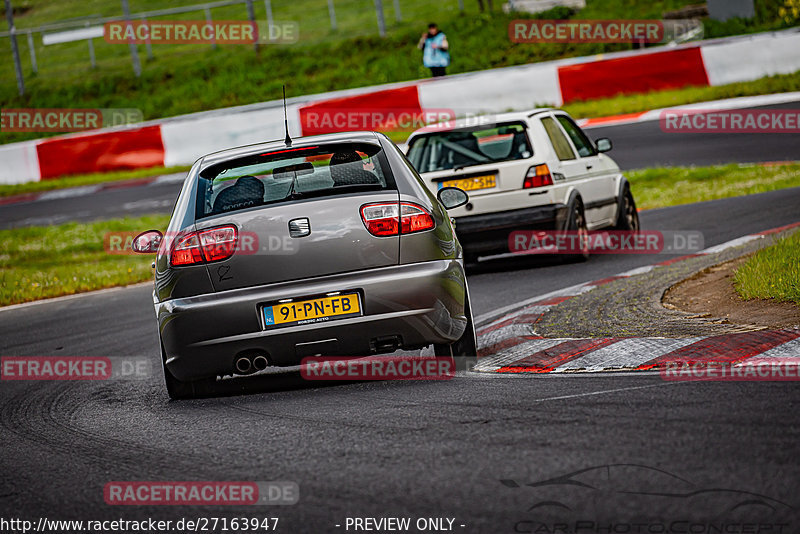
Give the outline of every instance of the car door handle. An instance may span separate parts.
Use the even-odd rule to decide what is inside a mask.
[[[587,170],[591,170],[593,167],[593,165],[591,165],[587,164],[586,167]]]

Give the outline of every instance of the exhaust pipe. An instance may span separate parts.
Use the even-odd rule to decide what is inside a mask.
[[[256,371],[261,371],[265,369],[268,365],[268,361],[266,357],[262,355],[258,355],[253,358],[252,362],[253,366]]]
[[[236,360],[235,365],[236,370],[241,374],[247,374],[251,369],[251,362],[249,358],[245,357],[241,357]]]

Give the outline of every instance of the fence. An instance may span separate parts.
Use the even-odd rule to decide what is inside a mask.
[[[127,0],[121,0],[122,13],[112,16],[91,15],[80,18],[26,28],[14,27],[10,0],[5,0],[9,30],[0,32],[0,39],[10,38],[20,95],[24,92],[21,58],[28,55],[30,72],[35,75],[39,72],[39,61],[46,49],[58,44],[72,44],[70,54],[78,53],[75,46],[85,41],[87,62],[93,69],[99,67],[95,39],[103,39],[103,25],[109,22],[125,20],[134,22],[156,20],[162,17],[187,16],[191,18],[199,17],[209,23],[224,17],[256,22],[256,14],[271,28],[276,21],[271,0],[224,0],[184,6],[130,13]],[[315,9],[309,10],[296,6],[289,11],[282,4],[283,12],[278,15],[289,19],[302,17],[302,25],[322,29],[324,25],[329,33],[335,33],[340,30],[353,31],[354,24],[346,22],[357,20],[359,33],[364,32],[367,13],[374,10],[372,31],[383,37],[387,31],[387,18],[392,16],[397,24],[404,21],[404,13],[441,10],[442,5],[465,12],[464,0],[441,0],[436,7],[420,0],[402,0],[315,0]],[[130,42],[128,49],[135,75],[141,76],[141,62],[139,58],[139,47]],[[144,44],[144,53],[149,61],[155,58],[152,43],[148,40]],[[20,50],[18,36],[27,50],[27,54]],[[206,45],[216,49],[217,43],[211,39]],[[345,11],[349,16],[343,20],[340,11]],[[53,52],[54,57],[64,56],[63,52]],[[259,43],[253,43],[254,50],[258,51]]]

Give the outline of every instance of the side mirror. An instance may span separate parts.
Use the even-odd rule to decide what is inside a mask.
[[[596,141],[597,152],[603,153],[610,151],[613,147],[611,140],[607,138],[601,138]]]
[[[454,187],[444,187],[438,191],[437,196],[438,199],[444,207],[448,210],[465,205],[468,202],[469,198],[466,192],[461,189]]]
[[[156,253],[159,249],[164,235],[160,231],[154,230],[150,230],[139,234],[132,241],[131,247],[134,252],[145,254]]]

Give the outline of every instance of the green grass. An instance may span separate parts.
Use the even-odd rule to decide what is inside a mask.
[[[151,215],[89,223],[70,223],[53,226],[0,230],[0,241],[4,244],[0,257],[0,306],[151,280],[151,256],[108,254],[104,248],[104,236],[109,232],[129,232],[135,234],[148,229],[164,230],[168,222],[168,215]],[[800,186],[800,163],[772,167],[734,165],[700,168],[659,168],[627,173],[639,207],[652,208],[711,199],[742,195],[788,187]],[[797,296],[799,245],[795,242],[794,247],[785,257],[794,259],[794,289]]]
[[[77,42],[43,47],[37,36],[39,74],[32,75],[26,38],[19,39],[28,92],[18,97],[12,61],[0,61],[0,108],[140,108],[146,120],[279,98],[281,86],[285,83],[290,96],[429,77],[415,45],[428,20],[436,20],[450,40],[453,62],[448,72],[457,73],[629,49],[629,44],[572,43],[568,44],[513,44],[507,37],[508,22],[523,15],[501,13],[498,5],[494,13],[478,13],[477,1],[465,0],[466,13],[458,13],[458,0],[400,0],[403,22],[395,22],[392,2],[384,1],[389,32],[384,39],[377,35],[373,3],[366,0],[336,0],[338,31],[330,31],[325,0],[297,0],[289,4],[273,2],[275,20],[297,20],[301,29],[301,41],[297,44],[263,46],[257,55],[249,45],[226,45],[214,50],[209,45],[153,45],[154,59],[146,60],[145,45],[138,46],[143,62],[143,76],[137,80],[133,75],[127,45],[111,45],[100,39],[94,40],[98,67],[90,69],[86,42]],[[587,7],[575,15],[561,7],[539,16],[543,18],[660,18],[664,12],[690,4],[697,0],[588,0]],[[121,13],[118,0],[29,0],[21,5],[30,7],[16,17],[17,26],[22,29],[58,19],[100,14],[110,16]],[[737,31],[785,27],[791,25],[771,14],[783,0],[756,0],[761,5],[770,6],[759,20],[746,22]],[[243,19],[243,5],[215,10],[215,19]],[[131,4],[134,12],[161,6],[158,0],[136,0]],[[38,136],[24,133],[0,133],[0,142],[6,143]],[[255,1],[256,19],[265,19],[263,2]],[[196,0],[179,0],[170,5],[188,5]],[[201,18],[201,12],[179,18]],[[532,95],[530,105],[543,104]]]
[[[759,165],[743,165],[735,164],[705,167],[685,167],[655,168],[626,172],[625,176],[629,179],[639,209],[649,209],[752,194],[781,189],[800,186],[800,162],[791,164],[767,166]]]
[[[779,302],[793,302],[800,305],[800,232],[795,232],[790,235],[780,239],[773,245],[754,254],[740,267],[736,271],[734,277],[734,283],[736,290],[741,297],[747,300],[754,299],[773,299]]]
[[[168,222],[168,215],[153,215],[135,218],[128,218],[90,223],[71,223],[54,226],[0,230],[0,242],[4,243],[0,257],[0,306],[110,287],[121,286],[152,279],[151,264],[153,256],[108,254],[104,249],[104,237],[107,232],[130,232],[137,233],[151,228],[164,230]]]
[[[174,167],[158,167],[102,173],[68,176],[53,180],[47,180],[9,185],[0,185],[0,197],[10,196],[20,194],[41,192],[50,190],[91,185],[108,182],[139,179],[174,173],[185,172],[189,170],[190,166],[178,166]]]

